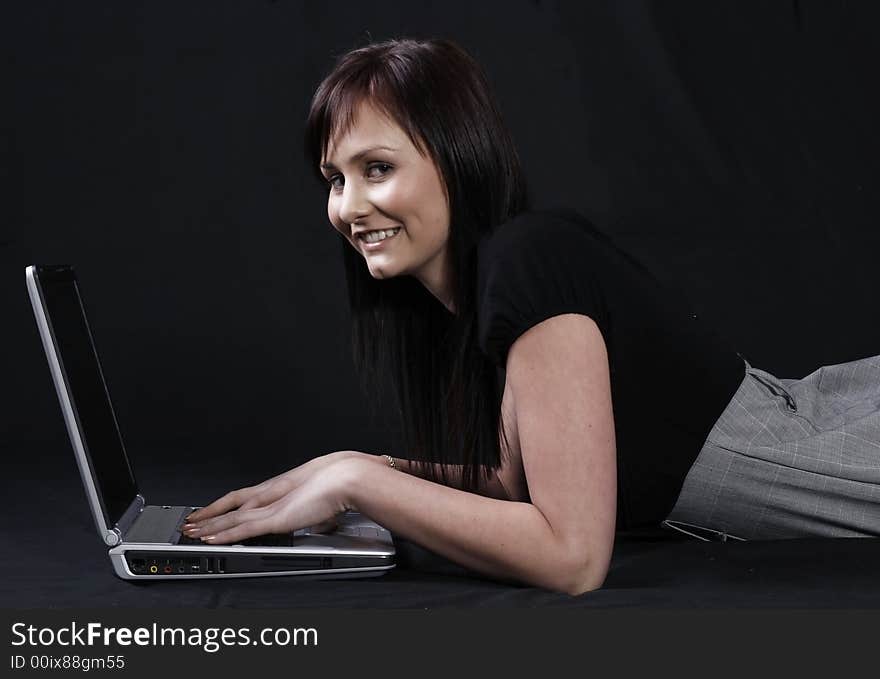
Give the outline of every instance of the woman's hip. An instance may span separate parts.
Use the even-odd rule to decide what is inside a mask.
[[[665,524],[680,529],[691,525],[740,539],[764,539],[818,536],[880,536],[880,355],[820,368],[801,379],[781,379],[746,363],[744,380],[713,427],[683,485],[677,502]]]

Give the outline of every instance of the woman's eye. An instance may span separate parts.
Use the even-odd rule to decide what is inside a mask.
[[[391,169],[390,165],[386,163],[376,163],[368,167],[367,172],[368,177],[373,178],[377,178],[383,176],[388,173]]]
[[[340,189],[344,186],[344,181],[342,175],[336,174],[327,178],[327,183],[331,189]]]

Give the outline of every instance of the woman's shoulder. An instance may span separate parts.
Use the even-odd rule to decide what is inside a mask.
[[[596,271],[603,256],[599,241],[605,236],[588,219],[573,210],[556,209],[522,213],[499,226],[480,247],[477,288],[477,302],[479,313],[480,344],[486,354],[500,365],[504,365],[508,348],[517,337],[530,327],[552,316],[564,313],[578,313],[592,317],[603,329],[606,315],[596,279]]]

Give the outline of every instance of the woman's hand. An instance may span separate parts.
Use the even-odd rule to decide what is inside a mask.
[[[319,530],[335,527],[335,517],[348,509],[346,491],[356,465],[349,464],[353,460],[372,456],[356,451],[338,451],[315,459],[255,486],[235,490],[189,515],[183,529],[188,536],[200,538],[212,545],[239,541],[253,536],[270,533],[283,533],[314,526]]]

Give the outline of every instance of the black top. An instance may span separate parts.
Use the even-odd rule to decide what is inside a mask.
[[[524,332],[545,319],[568,312],[589,315],[601,330],[608,352],[618,460],[618,531],[658,526],[673,507],[687,473],[711,429],[744,378],[745,365],[741,356],[711,328],[697,317],[686,297],[674,285],[666,284],[584,218],[572,212],[525,213],[508,222],[480,242],[478,257],[478,303],[480,348],[503,370],[510,345]]]

